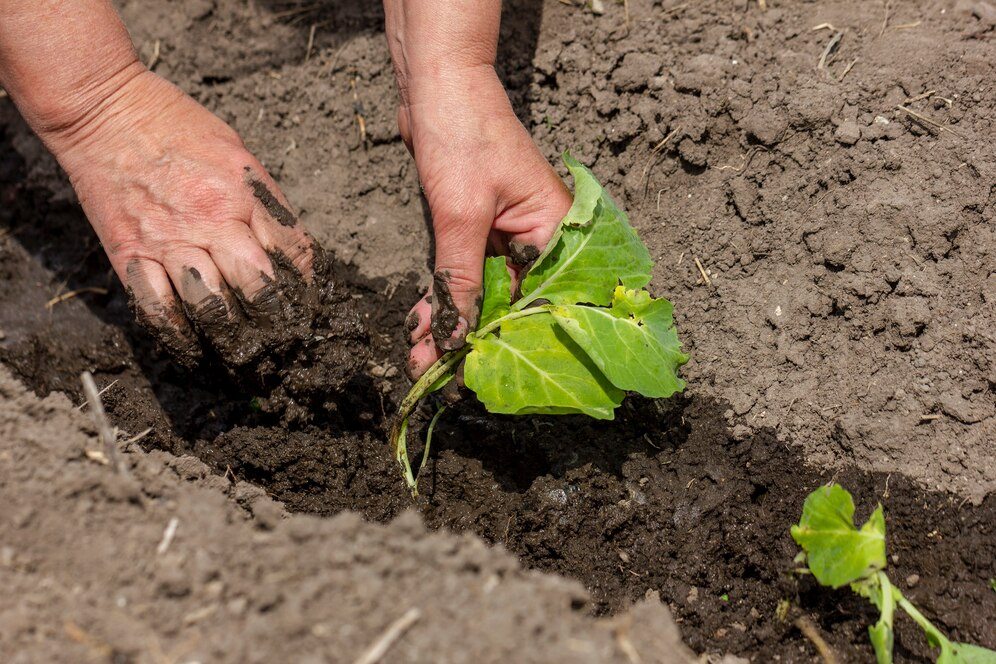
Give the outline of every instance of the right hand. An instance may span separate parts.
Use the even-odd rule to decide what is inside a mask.
[[[198,332],[225,360],[237,364],[251,353],[241,345],[245,330],[280,312],[282,299],[272,257],[279,257],[279,263],[299,281],[310,282],[315,248],[274,181],[229,126],[171,84],[136,63],[133,71],[104,101],[76,121],[40,133],[67,172],[87,216],[108,253],[111,264],[128,291],[141,320],[155,329],[160,340],[183,359],[196,359],[199,353]]]

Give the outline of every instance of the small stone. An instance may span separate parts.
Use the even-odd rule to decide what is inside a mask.
[[[861,137],[861,131],[858,125],[853,121],[846,121],[839,126],[835,132],[834,137],[841,144],[851,146],[859,141]]]
[[[911,588],[915,587],[918,583],[920,579],[919,575],[914,573],[906,577],[906,582],[907,586]]]

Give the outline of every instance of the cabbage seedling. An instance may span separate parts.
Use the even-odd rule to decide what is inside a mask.
[[[521,297],[512,301],[511,280],[504,257],[486,259],[480,321],[463,348],[444,354],[414,385],[401,404],[391,434],[395,455],[407,485],[416,496],[418,471],[411,468],[407,452],[408,419],[421,399],[447,385],[463,361],[465,383],[491,413],[519,415],[532,414],[581,414],[610,421],[628,391],[660,399],[685,389],[676,371],[689,359],[681,350],[669,300],[653,298],[644,288],[650,282],[653,263],[647,250],[628,221],[588,168],[565,152],[563,159],[575,182],[574,202],[547,246],[520,283]],[[431,443],[431,426],[425,447]]]
[[[878,664],[891,664],[894,638],[893,625],[896,608],[901,609],[920,626],[930,646],[941,649],[936,660],[937,664],[996,664],[996,652],[975,645],[952,642],[917,609],[890,581],[886,573],[886,528],[883,507],[879,504],[866,523],[859,529],[853,523],[854,505],[851,494],[835,483],[816,489],[806,498],[800,523],[791,527],[791,536],[802,548],[809,570],[821,585],[837,588],[849,585],[853,591],[870,600],[881,612],[876,624],[868,628]]]

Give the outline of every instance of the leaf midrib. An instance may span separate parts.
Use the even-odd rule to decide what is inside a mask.
[[[520,310],[530,303],[536,300],[539,296],[560,273],[573,262],[594,236],[594,232],[589,232],[572,253],[568,259],[563,261],[543,283],[528,296],[522,298],[512,306],[512,310]]]
[[[573,399],[575,406],[583,410],[587,410],[582,402],[572,395],[556,381],[552,379],[551,374],[538,366],[521,352],[497,336],[494,342],[507,350],[514,355],[520,358],[522,362],[528,365],[541,376],[544,378],[544,384],[551,384],[557,387],[559,391]],[[544,387],[548,397],[550,396],[548,387]]]

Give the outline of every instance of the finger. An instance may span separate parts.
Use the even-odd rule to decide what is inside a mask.
[[[523,266],[531,263],[538,258],[547,245],[556,229],[563,215],[555,216],[548,215],[530,220],[531,225],[518,232],[514,231],[508,232],[508,255],[514,265]]]
[[[146,259],[132,259],[126,264],[124,283],[130,299],[130,303],[140,324],[151,331],[159,343],[186,366],[194,366],[202,354],[197,338],[178,301],[165,269],[157,262]]]
[[[410,311],[405,321],[405,332],[407,336],[409,344],[413,345],[430,333],[431,309],[432,293],[430,288],[428,293],[415,304]]]
[[[188,318],[199,333],[206,338],[224,359],[230,363],[239,364],[239,359],[252,354],[245,344],[247,322],[235,299],[210,255],[204,250],[196,248],[187,248],[171,254],[164,259],[164,267],[179,295]]]
[[[475,328],[479,312],[485,252],[493,213],[478,211],[459,219],[434,218],[436,261],[432,285],[431,318],[430,330],[440,348],[446,351],[458,349],[464,345],[466,335]]]
[[[506,210],[494,221],[494,229],[504,234],[508,242],[508,254],[514,264],[522,266],[535,261],[545,248],[561,221],[572,205],[572,198],[565,186],[550,168],[545,183],[540,185],[542,189],[540,194],[532,197],[525,203]]]
[[[397,123],[399,128],[399,132],[406,146],[410,155],[414,157],[415,153],[412,138],[411,129],[410,112],[407,105],[402,105],[398,110]]]
[[[280,306],[272,263],[247,224],[233,222],[224,227],[216,240],[209,244],[208,251],[213,262],[247,314],[255,320],[267,319],[279,314]]]
[[[443,355],[443,351],[438,347],[431,335],[428,335],[413,346],[410,351],[409,358],[406,368],[406,372],[409,378],[414,381],[420,377]]]
[[[278,265],[294,270],[310,283],[313,272],[314,247],[312,239],[308,235],[274,181],[265,172],[261,166],[257,168],[247,166],[245,170],[245,181],[251,199],[250,228],[260,244],[274,259]]]

